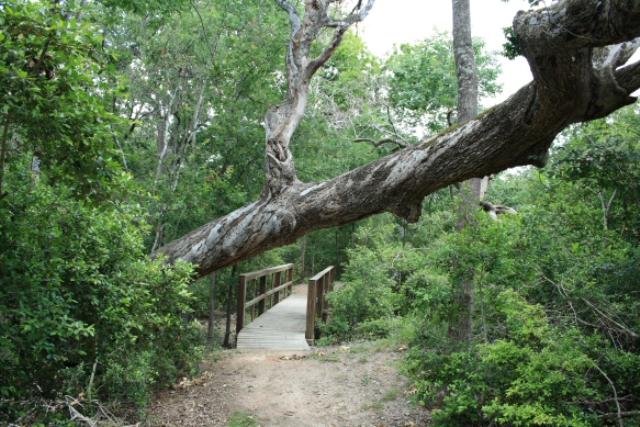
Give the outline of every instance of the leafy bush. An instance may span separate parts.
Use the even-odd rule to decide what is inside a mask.
[[[132,206],[115,202],[97,205],[73,198],[72,191],[61,185],[54,188],[43,182],[32,182],[24,162],[16,162],[7,177],[7,196],[0,201],[0,325],[0,343],[0,395],[3,400],[3,418],[19,415],[9,408],[16,400],[55,399],[64,394],[89,396],[128,403],[141,407],[148,401],[151,391],[160,386],[169,384],[180,374],[192,372],[198,360],[199,338],[196,327],[185,319],[192,312],[193,298],[189,290],[191,267],[182,263],[170,268],[160,260],[152,261],[145,257],[142,241],[145,227],[139,225],[141,212]],[[94,363],[95,373],[91,390],[89,386]]]
[[[149,230],[145,224],[146,211],[134,201],[143,198],[120,163],[121,150],[117,148],[117,130],[125,125],[112,111],[123,88],[111,84],[118,76],[113,63],[115,58],[107,52],[101,31],[88,15],[78,20],[70,3],[17,1],[3,4],[0,19],[0,64],[2,147],[0,169],[0,422],[19,420],[21,424],[48,420],[48,404],[68,394],[86,403],[96,401],[120,403],[119,410],[131,406],[141,408],[148,402],[152,391],[197,368],[200,341],[196,327],[189,320],[195,303],[189,287],[193,269],[187,265],[166,266],[162,260],[149,260],[143,241]]]
[[[418,399],[423,404],[437,404],[432,416],[438,425],[485,425],[492,421],[500,425],[529,425],[580,426],[597,425],[601,422],[593,412],[585,411],[582,400],[603,400],[607,397],[598,388],[599,379],[595,361],[584,351],[591,343],[574,328],[563,332],[550,325],[542,307],[528,303],[513,290],[501,292],[497,300],[497,310],[505,327],[504,338],[474,346],[472,350],[450,353],[424,352],[414,349],[409,358],[409,371],[418,378]]]
[[[431,244],[422,269],[416,270],[406,282],[420,323],[408,363],[408,371],[416,380],[419,403],[434,407],[434,420],[437,425],[560,425],[575,426],[600,425],[616,411],[610,381],[615,385],[618,395],[635,396],[639,374],[628,362],[637,358],[634,340],[606,319],[616,319],[635,330],[638,319],[635,302],[628,298],[629,277],[626,273],[637,261],[634,250],[619,236],[602,229],[598,220],[594,221],[591,208],[582,200],[572,200],[572,210],[559,197],[577,197],[580,189],[566,183],[553,182],[558,187],[552,192],[535,189],[536,203],[521,207],[519,216],[494,222],[479,217],[476,226],[454,234],[445,234]],[[473,341],[470,347],[453,339],[450,333],[461,308],[454,295],[465,276],[474,282]],[[623,408],[633,408],[635,400],[632,396],[622,403]]]
[[[566,143],[556,150],[547,169],[494,179],[488,199],[515,207],[519,214],[493,221],[479,211],[472,224],[459,231],[455,226],[456,197],[442,191],[429,197],[419,223],[412,227],[386,217],[371,219],[359,229],[357,245],[348,250],[349,262],[345,274],[345,287],[331,298],[338,309],[326,329],[334,338],[377,337],[396,333],[391,324],[414,323],[406,369],[416,385],[418,403],[433,408],[435,425],[452,426],[497,425],[532,426],[590,426],[614,424],[619,409],[627,425],[636,425],[640,378],[640,359],[637,335],[640,328],[640,305],[636,297],[640,259],[638,249],[638,147],[636,135],[640,114],[629,110],[621,112],[611,123],[598,122],[572,130]],[[471,314],[471,340],[462,339],[455,330]],[[472,283],[470,293],[473,304],[465,306],[460,301],[464,283]],[[378,310],[375,306],[384,307],[392,300],[392,309]],[[382,282],[385,294],[376,290]]]
[[[393,277],[395,271],[393,266],[395,246],[382,252],[376,243],[382,244],[386,235],[393,232],[393,226],[390,224],[385,227],[381,228],[374,232],[371,227],[364,227],[358,232],[357,239],[362,243],[348,252],[349,260],[346,271],[342,278],[343,286],[332,293],[328,297],[332,312],[331,320],[322,329],[324,334],[328,334],[336,340],[346,340],[361,336],[378,337],[385,336],[388,330],[383,319],[392,318],[398,309],[402,297],[394,290],[396,283]]]

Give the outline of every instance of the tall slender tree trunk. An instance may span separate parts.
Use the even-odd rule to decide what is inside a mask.
[[[226,310],[226,323],[224,340],[223,345],[226,348],[230,348],[231,320],[232,301],[233,295],[233,290],[235,278],[237,274],[237,264],[234,264],[232,268],[227,291]]]
[[[0,199],[3,195],[3,185],[5,162],[6,156],[8,148],[7,147],[8,143],[9,119],[8,115],[6,115],[2,130],[2,135],[0,141]]]
[[[182,102],[180,95],[180,89],[176,89],[171,97],[167,108],[157,125],[157,134],[156,141],[158,161],[154,181],[154,189],[158,188],[162,174],[166,175],[170,181],[169,185],[170,193],[175,194],[179,183],[181,167],[186,163],[189,148],[195,146],[197,131],[200,125],[200,116],[202,112],[207,83],[203,82],[200,88],[192,119],[184,134],[180,134],[181,130],[172,124],[173,111],[179,108]],[[163,203],[160,208],[155,228],[155,238],[150,253],[154,253],[164,242],[166,225],[165,217],[169,209],[167,203]],[[166,164],[170,153],[174,158],[173,164]]]
[[[335,231],[335,266],[336,272],[339,267],[339,229],[337,226],[334,231]]]
[[[209,298],[209,311],[208,328],[207,337],[209,344],[213,344],[214,334],[215,310],[215,300],[216,286],[217,272],[215,271],[211,273],[211,280]]]
[[[453,12],[453,37],[454,53],[458,86],[458,123],[464,123],[476,117],[478,112],[478,78],[471,33],[471,23],[470,0],[452,0]],[[464,280],[459,290],[459,303],[461,307],[461,312],[450,326],[449,333],[453,338],[461,342],[466,341],[470,346],[473,338],[473,325],[474,291],[473,280],[470,273]],[[473,217],[478,207],[478,202],[483,196],[486,189],[486,178],[472,178],[462,184],[461,190],[462,196],[458,211],[458,229],[462,230],[473,225]]]

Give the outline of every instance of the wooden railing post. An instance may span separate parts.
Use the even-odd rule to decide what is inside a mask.
[[[265,294],[267,290],[266,287],[267,276],[263,276],[259,278],[259,283],[257,295],[261,295]],[[266,298],[261,300],[258,304],[258,316],[262,315],[264,313],[265,309],[265,303]]]
[[[332,268],[327,276],[327,283],[325,286],[325,292],[324,305],[325,305],[323,313],[323,321],[327,322],[330,305],[326,297],[326,295],[334,290],[334,286],[335,268]]]
[[[239,332],[244,326],[245,309],[246,293],[246,279],[245,275],[240,275],[239,282],[237,300],[236,325],[236,339]]]
[[[328,305],[327,296],[330,291],[331,283],[331,276],[332,272],[330,272],[325,278],[323,297],[323,305],[322,318],[323,322],[326,322],[328,318]]]
[[[290,284],[288,288],[288,292],[285,292],[286,297],[287,296],[291,295],[293,286],[293,273],[294,268],[293,263],[288,271],[287,269],[287,280]]]
[[[326,279],[326,275],[320,278],[317,283],[317,309],[316,316],[317,316],[322,319],[323,318],[324,300],[324,290]]]
[[[268,296],[265,301],[265,310],[268,310],[273,307],[273,298],[274,298],[273,294],[268,291],[273,291],[274,285],[274,274],[269,274],[266,278],[266,282],[265,291],[268,295]]]
[[[308,286],[306,329],[305,336],[309,344],[313,346],[315,339],[315,325],[318,318],[326,321],[328,317],[328,309],[329,305],[326,296],[333,288],[335,268],[331,265],[308,280]]]
[[[316,280],[310,279],[308,283],[307,302],[306,329],[305,333],[305,337],[309,345],[313,345],[315,338],[315,328],[316,306]]]
[[[275,273],[274,278],[273,288],[275,289],[281,285],[282,271],[281,273],[280,271]],[[280,300],[280,292],[282,291],[277,291],[273,296],[273,305],[277,304]]]

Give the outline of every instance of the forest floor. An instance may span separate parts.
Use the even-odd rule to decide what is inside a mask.
[[[427,411],[412,404],[410,384],[397,371],[403,348],[391,349],[373,342],[364,342],[349,346],[319,347],[310,352],[273,352],[226,350],[214,353],[202,366],[202,374],[196,378],[182,381],[173,388],[161,394],[151,407],[148,420],[149,426],[225,426],[236,427],[267,426],[289,426],[293,427],[316,426],[423,426],[428,424],[429,417]]]

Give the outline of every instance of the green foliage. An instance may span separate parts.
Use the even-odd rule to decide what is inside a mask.
[[[353,140],[360,137],[377,137],[373,124],[387,126],[386,113],[378,101],[382,72],[380,62],[367,49],[362,40],[356,34],[349,32],[328,63],[319,71],[319,75],[312,86],[309,103],[314,107],[309,109],[304,120],[294,136],[293,146],[294,154],[301,179],[308,181],[328,179],[344,173],[379,157],[381,153],[367,144],[354,143]],[[320,232],[313,235],[318,237],[313,244],[323,246],[329,243],[330,236]],[[341,228],[341,234],[349,228]]]
[[[357,337],[385,337],[389,331],[388,321],[399,309],[400,296],[394,290],[396,283],[393,277],[399,270],[393,266],[403,254],[398,248],[381,246],[394,230],[393,224],[387,224],[374,232],[374,227],[366,226],[359,229],[356,235],[356,246],[347,251],[349,261],[342,277],[343,286],[329,296],[329,303],[332,308],[332,316],[330,322],[323,328],[323,332],[337,339],[345,340]]]
[[[229,0],[191,1],[189,9],[165,14],[155,25],[149,25],[149,16],[136,14],[119,14],[103,24],[106,41],[118,59],[118,71],[127,78],[116,79],[127,84],[128,92],[119,98],[115,106],[117,113],[132,119],[132,125],[118,135],[129,170],[138,184],[146,190],[139,200],[149,213],[148,219],[155,229],[147,238],[147,246],[160,246],[211,220],[246,204],[259,195],[264,181],[263,146],[264,133],[261,123],[268,106],[279,102],[285,85],[275,75],[282,75],[284,49],[289,32],[286,17],[274,3],[254,0],[243,2],[241,7]],[[166,144],[164,157],[160,158],[162,144]]]
[[[416,377],[421,402],[438,408],[433,417],[439,425],[481,425],[493,422],[506,425],[602,425],[601,414],[616,410],[610,403],[611,386],[599,370],[607,373],[616,385],[618,393],[633,395],[638,373],[621,360],[636,360],[637,348],[628,335],[609,323],[612,318],[636,331],[638,323],[636,302],[629,298],[629,286],[638,281],[627,275],[631,265],[637,265],[637,254],[625,240],[634,237],[629,227],[623,235],[603,229],[596,195],[598,187],[588,178],[564,181],[558,169],[551,169],[550,175],[557,178],[538,176],[511,177],[494,183],[494,191],[505,196],[511,205],[519,205],[519,215],[496,223],[480,218],[478,224],[454,235],[445,235],[433,245],[423,272],[408,281],[415,290],[415,307],[424,316],[409,364],[411,374]],[[475,298],[474,313],[474,342],[469,350],[463,350],[449,336],[449,328],[456,323],[458,306],[454,294],[469,271],[473,272]],[[577,139],[566,146],[567,153],[576,149]],[[559,160],[557,168],[565,169],[568,164]],[[617,377],[618,368],[626,372]]]
[[[113,190],[111,183],[118,176],[120,169],[117,163],[109,127],[119,121],[105,106],[114,91],[107,85],[104,75],[111,70],[108,56],[100,49],[103,41],[94,25],[72,18],[66,19],[60,6],[53,2],[48,8],[37,2],[16,1],[3,5],[3,12],[0,16],[0,84],[3,88],[0,98],[0,123],[13,138],[20,137],[25,149],[37,156],[41,169],[45,170],[50,179],[61,182],[85,197],[105,196],[108,191]]]
[[[116,133],[125,123],[108,109],[122,93],[120,85],[111,85],[118,77],[111,55],[105,51],[105,42],[88,6],[86,20],[71,3],[17,1],[2,5],[0,20],[0,65],[2,146],[0,216],[0,422],[59,422],[59,415],[46,409],[66,394],[81,399],[89,407],[97,401],[116,404],[121,412],[130,407],[143,409],[154,390],[172,383],[178,375],[188,375],[197,368],[200,344],[199,330],[189,320],[195,303],[189,287],[193,269],[187,265],[170,266],[147,257],[144,240],[150,229],[144,223],[146,212],[136,200],[143,198],[131,175],[122,168]]]
[[[507,42],[503,44],[504,56],[512,60],[523,54],[521,43],[519,38],[512,27],[507,27],[503,29],[504,35],[507,40]]]
[[[377,147],[345,141],[345,132],[354,139],[377,141],[380,137],[413,142],[414,136],[401,133],[394,123],[397,119],[401,125],[426,119],[426,126],[432,131],[442,130],[446,125],[445,114],[455,106],[457,94],[457,81],[450,37],[442,35],[413,46],[403,45],[382,67],[365,48],[361,40],[353,34],[349,34],[324,71],[325,79],[319,86],[320,111],[339,122],[345,113],[351,113],[353,126],[345,129],[339,124],[332,126],[325,117],[308,119],[300,130],[301,136],[296,142],[296,157],[303,179],[326,179],[390,152],[396,147]],[[345,285],[330,297],[334,314],[323,330],[329,340],[387,336],[394,328],[394,317],[407,311],[411,306],[402,302],[416,291],[413,285],[424,271],[412,278],[422,267],[424,253],[418,248],[420,242],[405,238],[410,227],[384,217],[368,220],[354,235],[352,227],[314,233],[308,237],[314,251],[327,260],[320,264],[338,263],[343,255],[349,259],[341,279]],[[484,52],[481,42],[476,42],[476,52],[480,66],[483,94],[491,94],[498,90],[495,82],[498,70],[492,57]],[[326,141],[319,157],[315,134]],[[440,218],[449,227],[451,218],[445,215]],[[341,242],[347,241],[351,249],[344,251]],[[442,232],[438,225],[434,225],[433,231]]]
[[[440,354],[430,351],[426,356],[415,350],[410,355],[409,371],[418,378],[418,398],[423,405],[432,402],[433,396],[440,396],[441,401],[433,413],[434,419],[438,425],[484,425],[493,421],[499,425],[549,425],[578,426],[597,425],[595,414],[586,412],[573,400],[597,398],[598,392],[592,387],[594,361],[583,350],[587,343],[575,329],[561,333],[550,325],[544,312],[540,306],[529,304],[513,290],[507,290],[497,296],[497,314],[506,327],[504,337],[487,344],[479,344],[470,352],[466,351]]]
[[[323,77],[331,83],[320,86],[326,95],[332,97],[335,103],[343,110],[350,110],[354,101],[368,98],[372,90],[371,82],[380,76],[381,70],[380,62],[366,47],[364,41],[352,32],[348,32],[344,37],[342,42],[323,70]]]
[[[623,412],[630,412],[624,423],[634,424],[640,378],[637,333],[640,329],[640,307],[635,296],[639,271],[637,210],[640,206],[638,198],[637,137],[638,113],[630,108],[606,120],[571,129],[562,145],[554,150],[547,171],[527,171],[495,178],[488,199],[515,207],[519,214],[493,221],[479,211],[473,224],[460,231],[455,228],[456,199],[443,192],[430,196],[423,209],[423,217],[416,226],[403,226],[386,217],[372,219],[357,231],[358,244],[347,250],[349,261],[345,274],[345,287],[330,297],[338,308],[324,331],[336,339],[395,333],[388,324],[413,324],[411,349],[406,366],[408,374],[415,380],[418,403],[432,407],[435,425],[541,425],[596,426],[614,421],[617,408],[612,396],[614,386]],[[472,283],[472,342],[461,342],[454,330],[467,313],[459,301],[463,283]],[[371,308],[374,300],[381,301],[380,308],[392,300],[394,309],[379,312]],[[383,283],[384,295],[376,290]],[[358,282],[366,277],[370,283]]]
[[[261,123],[268,107],[281,101],[285,88],[283,57],[290,30],[286,16],[273,1],[245,0],[55,2],[18,0],[0,5],[0,134],[4,156],[0,168],[0,422],[64,424],[65,415],[43,413],[44,405],[68,395],[80,398],[87,409],[97,400],[142,412],[154,391],[195,370],[202,345],[194,318],[207,316],[210,278],[191,284],[192,267],[180,264],[171,267],[148,257],[149,250],[257,198],[264,182],[264,134]],[[640,258],[638,113],[631,108],[605,120],[571,129],[553,153],[548,169],[540,173],[527,171],[495,178],[489,198],[518,208],[519,215],[492,222],[481,213],[462,233],[456,229],[457,192],[444,190],[425,200],[421,222],[412,226],[387,215],[307,236],[296,245],[272,251],[240,264],[237,271],[249,271],[296,259],[302,277],[333,263],[342,271],[342,287],[331,295],[332,317],[322,328],[324,342],[358,338],[392,338],[388,342],[412,343],[406,369],[415,382],[418,402],[434,408],[434,421],[441,425],[603,425],[617,409],[611,397],[614,384],[623,411],[637,409],[640,392],[640,361],[637,334],[640,329],[640,303],[637,297]],[[312,84],[308,111],[292,142],[300,178],[308,182],[333,177],[393,151],[397,146],[368,144],[384,138],[414,143],[409,124],[434,133],[446,127],[445,115],[456,106],[457,89],[450,38],[442,35],[413,46],[403,45],[384,64],[373,56],[356,34],[350,33]],[[495,94],[498,68],[478,41],[475,45],[483,96]],[[218,271],[217,307],[226,304],[228,286],[237,280],[230,269]],[[468,313],[473,321],[471,342],[461,342],[452,330]],[[460,305],[462,283],[473,283],[471,312]],[[230,422],[252,426],[256,421],[238,413]],[[511,55],[520,53],[516,36],[510,31]]]
[[[599,211],[603,227],[620,230],[625,238],[640,242],[640,219],[630,211],[640,203],[640,149],[637,133],[640,128],[640,118],[634,109],[624,109],[610,119],[593,122],[588,125],[577,127],[568,133],[571,142],[556,149],[556,154],[553,159],[550,172],[552,176],[562,181],[575,182],[587,199],[592,201],[596,218]],[[599,210],[595,207],[600,203]]]
[[[240,412],[235,412],[231,417],[228,423],[229,427],[256,427],[260,425],[253,416]]]
[[[189,289],[191,269],[188,265],[166,266],[160,261],[145,260],[142,241],[145,228],[135,225],[141,211],[120,202],[94,206],[73,198],[71,190],[62,186],[54,188],[42,183],[31,184],[29,174],[23,173],[25,162],[15,161],[8,177],[7,188],[10,195],[0,201],[0,242],[0,275],[3,281],[0,290],[1,333],[0,394],[6,401],[37,398],[54,399],[63,394],[76,396],[80,394],[144,406],[155,388],[170,384],[178,375],[192,372],[198,360],[199,334],[194,326],[183,318],[192,311],[193,298]],[[93,389],[88,388],[94,362],[96,367]],[[3,413],[11,417],[12,409],[5,407]]]
[[[104,5],[111,8],[118,8],[131,11],[136,14],[143,15],[147,14],[157,19],[162,16],[170,13],[182,10],[188,2],[185,0],[103,0]]]
[[[522,43],[515,31],[512,27],[507,27],[502,29],[507,42],[503,44],[503,55],[509,59],[514,59],[524,53]],[[529,5],[532,7],[538,6],[543,0],[528,0]],[[503,0],[504,2],[508,2],[510,0]]]
[[[405,118],[414,123],[423,123],[434,133],[447,127],[447,113],[455,110],[457,102],[458,86],[455,69],[452,40],[449,35],[441,34],[414,45],[402,45],[386,62],[386,67],[392,74],[389,83],[389,99],[392,105]],[[480,97],[494,94],[500,89],[496,82],[499,72],[499,68],[494,58],[484,50],[484,44],[479,40],[475,40],[474,48],[478,70]]]

